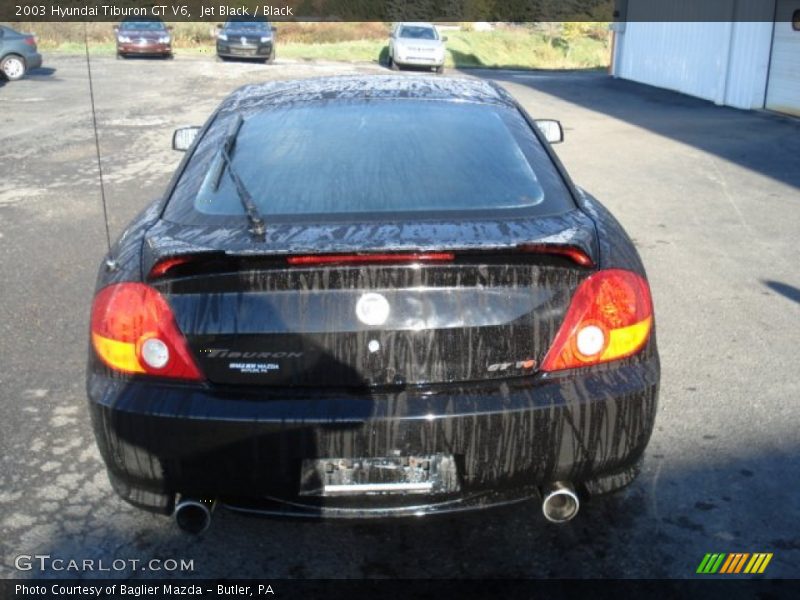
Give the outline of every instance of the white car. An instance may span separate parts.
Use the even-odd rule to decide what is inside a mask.
[[[403,66],[424,66],[433,68],[437,73],[443,73],[445,58],[445,43],[447,38],[441,36],[435,26],[430,23],[418,23],[398,23],[393,26],[389,42],[388,66],[394,70],[398,70]]]

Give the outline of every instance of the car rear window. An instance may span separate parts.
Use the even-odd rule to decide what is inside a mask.
[[[123,21],[120,25],[120,29],[125,30],[140,30],[158,31],[166,29],[166,25],[162,22],[158,21]]]
[[[242,29],[263,30],[268,28],[268,23],[261,21],[229,21],[225,23],[225,29]]]
[[[562,212],[572,207],[570,197],[553,163],[519,112],[506,106],[463,102],[420,100],[375,100],[355,101],[325,101],[274,107],[245,115],[233,149],[233,165],[265,218],[341,218],[346,215],[373,218],[390,214],[427,214],[516,211],[549,213]],[[168,220],[185,223],[205,222],[209,219],[242,216],[244,212],[230,176],[220,168],[220,146],[235,115],[221,112],[203,137],[179,180],[164,215]]]
[[[400,33],[401,38],[421,39],[430,40],[436,40],[437,36],[435,31],[433,28],[420,26],[402,26]]]

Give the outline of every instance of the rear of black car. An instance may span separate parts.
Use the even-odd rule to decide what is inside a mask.
[[[394,79],[381,84],[340,80],[281,95],[250,87],[231,97],[215,114],[175,178],[167,202],[153,205],[129,228],[116,249],[117,269],[101,271],[93,313],[88,389],[96,435],[114,486],[123,497],[144,508],[169,513],[177,497],[219,500],[241,510],[292,514],[357,517],[414,514],[490,506],[534,496],[544,487],[562,482],[588,492],[610,491],[632,480],[653,426],[659,375],[649,294],[640,261],[620,226],[591,199],[574,189],[524,114],[505,97],[484,84],[434,83],[431,88]],[[248,184],[268,229],[262,239],[253,236],[227,169],[231,168]],[[229,167],[222,166],[219,149],[231,118],[243,117]]]

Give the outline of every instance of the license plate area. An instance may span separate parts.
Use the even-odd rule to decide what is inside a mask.
[[[457,476],[456,465],[452,455],[436,454],[423,456],[352,458],[354,459],[334,458],[306,459],[302,461],[300,492],[300,496],[319,496],[323,497],[340,496],[427,494],[445,494],[458,492],[460,487]]]

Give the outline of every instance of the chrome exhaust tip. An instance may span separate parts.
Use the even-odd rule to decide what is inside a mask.
[[[577,515],[580,505],[579,499],[574,488],[570,483],[564,482],[556,482],[544,487],[542,491],[542,512],[547,520],[554,523],[563,523],[569,521]]]
[[[175,521],[179,528],[184,532],[196,535],[204,532],[209,528],[211,521],[211,515],[216,503],[216,500],[203,500],[191,498],[183,498],[175,505],[174,515]]]

